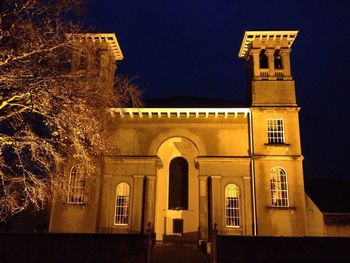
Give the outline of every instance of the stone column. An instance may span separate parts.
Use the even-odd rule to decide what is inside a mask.
[[[199,238],[202,240],[207,240],[208,238],[208,183],[207,185],[208,176],[204,175],[200,175],[198,176],[199,182]]]
[[[268,58],[269,75],[269,79],[274,78],[275,76],[274,59],[274,57],[275,49],[266,49],[265,53]]]
[[[250,54],[253,58],[253,69],[254,79],[260,78],[260,59],[259,57],[260,53],[260,49],[251,49]]]
[[[221,186],[221,176],[211,176],[211,208],[212,224],[217,224],[219,230],[221,229],[222,223],[221,221],[222,217],[221,213],[222,209]]]
[[[290,55],[291,49],[287,48],[283,48],[280,50],[281,60],[282,60],[283,72],[285,79],[292,79],[291,74],[290,59]]]
[[[134,180],[133,181],[133,198],[132,215],[131,230],[134,232],[141,232],[142,226],[142,209],[143,197],[143,193],[144,175],[133,175]]]
[[[147,224],[151,222],[151,230],[154,231],[155,215],[155,204],[156,184],[156,176],[154,175],[147,175],[146,178],[145,202],[144,230],[145,229],[147,229]]]

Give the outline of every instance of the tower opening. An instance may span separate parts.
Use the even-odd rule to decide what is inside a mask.
[[[260,68],[263,69],[268,69],[269,65],[268,67],[268,57],[267,57],[265,49],[262,49],[259,56],[260,60]]]
[[[274,54],[274,68],[277,69],[281,69],[283,68],[282,61],[280,54],[280,50],[276,50]]]

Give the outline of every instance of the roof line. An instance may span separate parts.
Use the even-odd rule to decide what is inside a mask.
[[[225,119],[230,116],[237,118],[238,114],[244,114],[245,118],[250,112],[250,108],[111,108],[110,111],[113,114],[118,113],[123,119],[126,115],[132,118],[137,114],[141,119],[145,115],[150,118],[154,115],[159,117],[157,118],[168,117],[166,118],[177,117],[177,118],[184,117],[189,118],[191,114],[197,118],[204,115],[207,119],[210,115],[216,117],[223,115]]]

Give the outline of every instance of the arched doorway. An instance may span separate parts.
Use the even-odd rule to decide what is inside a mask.
[[[156,199],[155,231],[157,240],[169,240],[173,239],[180,240],[196,240],[198,236],[199,214],[198,174],[198,170],[196,169],[194,164],[195,159],[198,155],[198,150],[195,144],[187,138],[181,137],[172,137],[162,143],[157,152],[158,157],[161,159],[163,166],[158,171],[157,176]]]

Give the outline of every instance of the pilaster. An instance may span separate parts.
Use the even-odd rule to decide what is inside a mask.
[[[271,80],[275,79],[275,74],[274,61],[274,57],[275,49],[266,49],[265,53],[268,59],[269,75],[269,79]]]
[[[286,80],[290,80],[292,79],[291,72],[290,59],[290,55],[291,49],[289,48],[282,48],[280,51],[281,58],[282,62],[283,70],[284,79]]]
[[[152,231],[154,231],[155,215],[155,203],[156,183],[156,176],[154,175],[147,175],[146,178],[145,202],[145,212],[144,229],[146,229],[148,222],[149,224],[150,222]]]
[[[198,176],[199,184],[199,233],[200,237],[198,237],[202,240],[207,240],[208,238],[208,185],[207,180],[208,182],[208,176],[204,175],[200,175]]]
[[[244,220],[244,225],[243,234],[246,235],[252,235],[253,233],[253,227],[254,221],[253,223],[253,218],[255,211],[253,211],[252,200],[252,186],[251,188],[252,182],[252,177],[248,176],[243,176],[244,194],[241,195],[244,203],[241,212],[242,215],[245,215],[245,217],[242,216],[242,220]]]
[[[222,209],[221,204],[221,180],[222,176],[211,176],[211,207],[212,211],[211,212],[212,220],[212,224],[217,224],[218,229],[220,230],[222,226],[222,217],[221,213]]]
[[[133,175],[133,209],[132,214],[133,214],[132,218],[131,227],[131,231],[136,232],[141,232],[142,226],[142,211],[143,195],[144,175]]]
[[[253,73],[254,79],[259,79],[260,77],[260,62],[259,57],[260,53],[260,49],[251,49],[250,53],[253,58]]]

